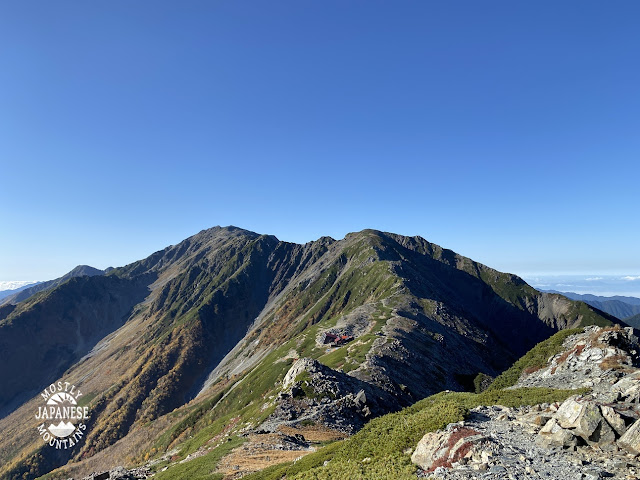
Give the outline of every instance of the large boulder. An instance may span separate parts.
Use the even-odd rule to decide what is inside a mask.
[[[569,430],[562,428],[556,419],[551,417],[540,431],[539,434],[540,444],[548,446],[553,445],[568,448],[577,446],[579,442],[577,437]]]
[[[569,429],[573,435],[581,437],[586,442],[590,444],[599,444],[614,443],[616,436],[614,431],[604,417],[597,403],[575,397],[571,397],[562,404],[556,413],[555,417],[559,426],[565,429]]]
[[[632,425],[628,429],[624,434],[618,441],[618,444],[636,454],[640,454],[640,419]]]
[[[542,439],[543,439],[542,444],[558,446],[565,448],[569,448],[576,447],[579,443],[578,439],[570,430],[560,429],[555,432],[548,435],[543,436]]]
[[[488,440],[485,436],[470,428],[454,424],[448,427],[445,431],[441,431],[428,433],[420,440],[411,458],[412,462],[429,473],[439,467],[451,467],[453,463],[458,462],[471,452],[471,450],[479,444]]]
[[[614,396],[614,400],[620,401],[624,401],[637,404],[640,403],[640,373],[636,373],[629,375],[625,375],[611,387],[611,392]]]
[[[579,423],[579,419],[584,409],[584,404],[577,401],[577,397],[570,397],[561,405],[556,413],[555,418],[560,427],[574,429],[578,427]]]

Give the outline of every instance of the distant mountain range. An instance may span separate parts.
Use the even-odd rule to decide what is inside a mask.
[[[479,373],[492,378],[536,344],[559,330],[587,325],[612,325],[620,320],[587,304],[561,295],[537,291],[516,275],[501,272],[422,239],[372,230],[348,234],[342,241],[326,237],[300,245],[234,227],[214,227],[129,265],[106,272],[83,266],[60,278],[8,298],[0,309],[0,416],[0,479],[32,479],[62,467],[51,478],[79,478],[102,468],[164,456],[171,473],[188,454],[205,453],[228,440],[239,443],[240,434],[268,435],[280,430],[308,426],[345,435],[356,430],[374,416],[399,409],[442,390],[471,390]],[[42,400],[38,391],[58,381],[78,385],[91,412],[85,436],[74,449],[57,450],[33,439],[38,426],[33,414]],[[333,338],[345,339],[342,343],[326,341]]]
[[[6,292],[0,292],[0,306],[7,304],[16,304],[27,299],[35,294],[58,286],[70,279],[75,277],[103,275],[106,272],[87,265],[79,265],[63,276],[49,281],[39,282],[34,285],[28,285],[15,290],[6,291],[7,295],[1,295]]]
[[[624,296],[612,296],[610,297],[587,294],[579,294],[571,292],[562,292],[554,290],[544,290],[550,293],[554,293],[561,294],[573,300],[582,301],[590,305],[614,316],[637,328],[640,328],[640,320],[637,318],[640,313],[640,298]]]
[[[42,282],[31,282],[21,285],[19,285],[23,282],[4,282],[3,286],[6,290],[0,290],[0,301],[5,298],[9,296],[31,287]],[[14,286],[10,284],[16,284],[21,286]],[[6,284],[9,284],[9,289]]]

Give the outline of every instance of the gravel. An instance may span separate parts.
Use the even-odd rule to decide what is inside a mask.
[[[450,470],[441,467],[430,473],[422,471],[417,476],[424,478],[434,477],[438,479],[509,479],[513,480],[526,479],[548,479],[593,480],[605,478],[636,478],[634,477],[620,476],[610,472],[599,463],[585,461],[578,452],[556,448],[547,448],[536,443],[537,434],[526,431],[525,427],[515,424],[509,416],[510,409],[496,406],[492,407],[482,406],[472,410],[463,426],[476,430],[490,438],[483,446],[480,452],[476,452],[466,465],[456,464]],[[498,421],[498,417],[504,418]]]

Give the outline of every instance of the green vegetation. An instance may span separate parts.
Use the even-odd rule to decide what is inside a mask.
[[[492,288],[497,295],[522,310],[524,307],[521,301],[522,297],[534,297],[540,294],[538,291],[513,275],[499,272],[490,268],[481,266],[476,264],[480,271],[480,278]]]
[[[492,377],[491,377],[481,372],[474,378],[473,384],[474,382],[474,389],[475,393],[481,393],[487,389],[490,383],[492,383]]]
[[[319,262],[327,247],[311,248],[278,243],[276,239],[252,234],[221,238],[210,244],[210,234],[189,240],[97,279],[73,279],[56,289],[38,294],[4,315],[0,325],[7,333],[38,324],[53,324],[42,319],[67,316],[77,297],[99,307],[114,298],[131,303],[133,315],[140,323],[139,338],[123,339],[116,352],[108,351],[93,359],[116,358],[128,369],[104,384],[115,384],[108,392],[81,398],[81,405],[90,403],[94,421],[78,458],[89,457],[165,414],[157,430],[164,433],[137,445],[136,455],[154,459],[177,446],[179,451],[171,463],[227,437],[234,439],[191,463],[172,467],[160,478],[197,478],[211,475],[220,456],[242,440],[234,437],[242,427],[257,426],[275,409],[274,399],[294,359],[288,356],[315,358],[327,366],[347,372],[361,367],[395,308],[406,309],[409,317],[417,304],[424,309],[418,314],[448,329],[459,321],[492,325],[483,305],[501,307],[505,300],[509,316],[518,307],[517,318],[548,321],[524,310],[526,304],[540,293],[516,277],[496,271],[418,238],[401,238],[368,230],[348,237]],[[433,396],[402,412],[373,421],[352,439],[338,442],[291,465],[273,467],[255,478],[402,478],[413,475],[413,467],[403,450],[414,445],[423,433],[464,417],[468,409],[480,403],[532,402],[565,394],[551,391],[505,391],[525,370],[543,367],[549,357],[560,350],[563,339],[578,330],[562,332],[534,348],[481,394],[451,393]],[[247,347],[236,350],[235,357],[266,354],[258,363],[239,374],[220,379],[208,392],[208,398],[189,401],[183,396],[208,369],[210,361],[225,353],[243,337],[256,317],[262,322],[245,337]],[[344,346],[327,351],[327,347],[316,344],[317,333],[336,326],[340,318],[364,306],[370,308],[373,329]],[[61,463],[49,450],[17,451],[1,458],[0,477],[9,472],[14,479],[46,472]],[[552,315],[557,325],[609,325],[609,319],[579,301]],[[134,285],[146,285],[143,275],[159,273],[159,286],[148,303],[133,305],[142,299],[130,293]],[[417,354],[426,359],[447,335],[423,330],[426,337]],[[300,382],[305,396],[321,396],[303,374]],[[444,383],[448,370],[434,366],[429,378]],[[475,380],[476,393],[489,382],[480,374]],[[468,289],[457,289],[455,279],[468,280]],[[225,332],[224,346],[216,347],[220,332]]]
[[[353,342],[338,348],[331,352],[318,357],[319,361],[330,368],[339,369],[346,373],[359,367],[366,359],[366,355],[372,347],[376,335],[372,333],[368,333],[358,338]]]
[[[411,463],[409,454],[404,452],[415,446],[425,433],[444,428],[447,424],[457,422],[463,419],[470,409],[480,405],[491,405],[498,404],[511,407],[548,402],[562,401],[576,392],[571,390],[558,390],[539,388],[520,389],[485,392],[481,394],[454,392],[443,392],[423,400],[399,412],[383,416],[371,421],[359,432],[352,437],[343,441],[336,442],[294,463],[274,466],[243,478],[250,480],[279,480],[283,478],[301,480],[319,479],[324,480],[343,478],[356,479],[392,479],[404,480],[415,479],[415,466]]]
[[[358,338],[353,342],[332,351],[317,358],[320,362],[329,367],[336,369],[341,368],[343,372],[347,373],[361,366],[366,361],[366,356],[369,352],[376,338],[378,338],[377,333],[380,332],[386,323],[392,317],[392,309],[384,306],[380,303],[376,304],[378,318],[374,320],[374,324],[370,332]]]
[[[96,393],[89,393],[87,394],[83,394],[79,400],[78,401],[77,406],[80,407],[86,406],[90,404],[92,400],[96,397]]]
[[[292,359],[277,362],[279,349],[266,358],[258,367],[251,371],[243,378],[236,381],[234,388],[224,390],[208,401],[202,406],[192,412],[167,434],[162,436],[156,447],[158,453],[162,452],[176,439],[190,436],[187,440],[180,444],[179,456],[183,457],[196,451],[210,439],[221,432],[231,424],[239,424],[245,422],[260,423],[273,412],[273,407],[262,410],[267,397],[275,391],[277,383],[281,382],[292,363]]]
[[[498,376],[488,389],[488,391],[495,391],[515,385],[523,371],[533,372],[546,366],[549,358],[559,353],[562,349],[563,342],[570,336],[582,332],[582,328],[561,330],[546,340],[538,344],[517,361],[515,362],[513,366]]]
[[[335,349],[331,352],[321,356],[318,359],[321,363],[331,368],[336,369],[344,366],[348,355],[348,346],[346,345]]]
[[[347,366],[347,371],[358,366],[363,361],[375,338],[374,332],[379,331],[391,314],[391,309],[379,305],[379,318],[371,333],[361,337],[364,343],[350,344],[340,348],[328,355],[323,355],[324,349],[316,346],[315,339],[320,329],[329,328],[338,320],[334,317],[326,318],[321,322],[308,328],[302,336],[290,340],[272,352],[259,363],[257,367],[238,378],[233,378],[234,387],[224,389],[207,401],[190,410],[182,420],[162,434],[154,446],[151,456],[159,455],[176,443],[180,444],[179,456],[183,457],[195,451],[203,445],[212,437],[218,434],[232,421],[237,423],[248,422],[258,424],[273,412],[273,407],[262,409],[269,396],[277,393],[278,386],[293,363],[293,358],[281,360],[291,349],[297,350],[300,357],[320,358],[323,363],[334,368],[340,366],[347,354],[347,348],[353,351],[353,358]],[[302,389],[307,397],[314,398],[319,395],[307,383],[302,382]],[[334,362],[326,360],[330,355],[339,358]]]
[[[188,479],[193,480],[218,480],[223,478],[222,474],[216,472],[219,461],[233,449],[243,444],[247,440],[239,437],[228,437],[228,440],[220,446],[205,455],[181,464],[177,463],[172,465],[165,471],[156,473],[154,478],[158,480]]]
[[[549,357],[559,352],[565,339],[581,329],[560,332],[534,348],[494,382],[488,390],[482,393],[442,393],[428,398],[400,412],[375,419],[352,438],[332,444],[294,463],[275,466],[248,477],[252,479],[280,479],[284,477],[299,479],[362,478],[414,478],[415,468],[404,451],[415,446],[424,433],[442,428],[448,424],[463,419],[469,409],[482,404],[498,404],[513,406],[562,400],[574,392],[543,389],[501,390],[516,383],[523,370],[543,367]],[[318,332],[335,324],[338,318],[350,311],[348,299],[336,310],[334,298],[338,290],[346,299],[368,295],[367,301],[375,301],[366,287],[342,292],[344,277],[335,270],[327,273],[304,292],[322,296],[306,315],[316,315],[312,325],[302,321],[304,334],[292,337],[269,355],[255,368],[235,381],[235,387],[220,393],[205,406],[194,409],[178,425],[164,435],[157,452],[165,451],[169,444],[180,441],[180,458],[196,451],[214,436],[230,431],[228,426],[249,422],[257,424],[273,411],[271,407],[263,411],[267,397],[276,393],[279,384],[294,360],[280,361],[291,349],[297,350],[299,356],[316,358],[329,367],[350,371],[364,362],[377,334],[392,311],[378,303],[378,318],[372,331],[353,342],[327,354],[315,342]],[[204,475],[214,470],[214,465],[223,455],[211,453],[194,461],[199,462],[185,471],[171,467],[162,478]],[[307,380],[308,372],[304,372],[297,378],[305,395],[313,398],[318,396]],[[353,280],[363,281],[368,274],[345,281],[353,287]],[[479,375],[475,381],[477,390],[484,379]],[[323,309],[324,302],[332,307]],[[214,452],[226,448],[226,443]]]
[[[312,380],[311,376],[308,371],[303,371],[296,376],[295,381],[300,384],[300,387],[306,397],[311,398],[320,398],[323,396],[314,390],[312,384]]]
[[[284,361],[276,361],[279,356],[271,354],[256,368],[246,375],[221,402],[216,410],[227,414],[238,412],[242,416],[256,418],[260,417],[260,411],[262,404],[269,395],[275,392],[277,386],[283,379],[286,373],[293,363],[293,359],[288,359]],[[245,411],[246,407],[251,407]]]
[[[163,451],[167,449],[172,442],[178,438],[181,434],[189,429],[192,429],[201,418],[218,403],[227,390],[222,390],[213,397],[203,402],[194,408],[180,421],[161,435],[155,443],[155,447],[157,451]]]
[[[234,417],[231,415],[227,415],[202,423],[199,428],[191,431],[191,435],[184,441],[180,444],[179,457],[184,458],[188,455],[193,453],[206,444],[210,439],[222,434],[227,426],[234,424]]]
[[[335,319],[362,305],[374,303],[391,296],[397,289],[400,279],[392,273],[389,262],[380,260],[368,263],[370,258],[377,258],[377,254],[371,242],[378,237],[367,236],[345,250],[332,266],[325,270],[319,278],[309,285],[302,285],[294,290],[282,308],[288,319],[301,318],[292,334],[294,336],[302,332],[312,325],[331,318]]]
[[[347,372],[358,367],[365,362],[367,354],[371,348],[376,337],[373,333],[368,333],[359,338],[356,342],[353,343],[348,350],[349,354],[350,365],[346,365],[343,370]]]
[[[304,371],[296,376],[295,381],[299,383],[301,389],[306,397],[313,399],[318,399],[325,398],[336,399],[335,393],[331,392],[319,392],[314,389],[313,384],[313,380],[311,376],[308,371]]]

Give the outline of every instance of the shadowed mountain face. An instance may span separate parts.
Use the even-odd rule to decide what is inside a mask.
[[[70,367],[91,350],[99,340],[123,325],[131,308],[146,296],[147,289],[136,282],[114,277],[74,277],[54,291],[44,292],[16,306],[4,305],[0,310],[12,308],[11,314],[0,322],[0,381],[4,386],[0,394],[0,415],[4,416],[13,408],[38,393],[40,389],[56,380]]]
[[[616,320],[586,305],[555,294],[540,293],[515,276],[499,272],[422,239],[366,230],[337,241],[327,237],[302,245],[281,242],[277,238],[232,227],[214,227],[134,263],[99,276],[75,278],[16,305],[0,306],[0,379],[5,387],[0,398],[0,410],[12,413],[0,421],[0,430],[16,433],[10,444],[0,438],[0,474],[12,478],[38,476],[70,461],[85,465],[109,457],[115,464],[126,461],[114,443],[121,439],[135,452],[152,446],[152,437],[174,427],[166,446],[182,440],[179,419],[195,405],[206,405],[213,415],[233,415],[255,425],[263,415],[256,407],[276,395],[293,358],[310,357],[385,391],[397,402],[388,402],[389,411],[446,388],[462,390],[479,371],[493,376],[541,340],[557,330],[591,323],[606,324]],[[23,426],[38,400],[25,401],[43,387],[60,378],[80,386],[91,401],[92,417],[84,440],[76,449],[61,453],[33,443],[32,431]],[[328,347],[321,342],[327,332],[349,336],[351,344]],[[156,429],[154,435],[141,436],[141,429]]]

